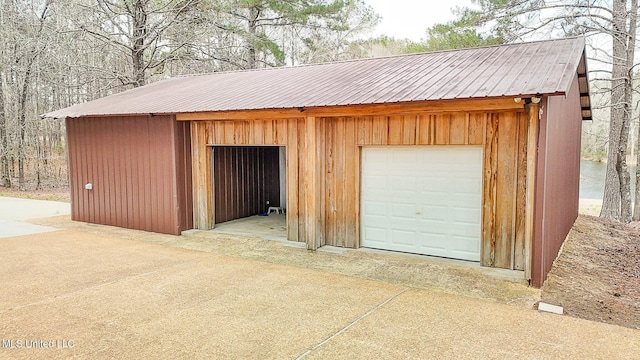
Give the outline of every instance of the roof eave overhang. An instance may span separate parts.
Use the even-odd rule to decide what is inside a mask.
[[[590,94],[588,78],[588,70],[586,60],[586,49],[584,49],[577,69],[578,84],[580,97],[581,112],[583,120],[592,120],[592,114]]]
[[[517,97],[524,98],[528,97],[539,96],[539,93],[526,95],[508,96],[493,98],[430,100],[403,102],[375,104],[358,104],[323,106],[317,106],[274,109],[254,109],[219,111],[187,112],[176,114],[176,120],[180,121],[203,120],[225,120],[269,118],[333,117],[348,116],[406,115],[424,113],[454,112],[467,111],[493,111],[520,110],[524,109],[524,102],[518,103],[513,100]]]
[[[168,112],[146,113],[83,114],[73,113],[62,114],[50,113],[42,115],[42,118],[70,119],[78,118],[157,116],[175,116],[177,121],[208,120],[230,120],[296,118],[313,117],[366,116],[395,115],[407,115],[425,113],[495,111],[503,111],[524,110],[526,101],[517,102],[516,99],[525,99],[533,97],[552,96],[565,96],[566,92],[507,95],[498,97],[426,100],[390,103],[333,105],[321,106],[305,106],[285,108],[227,110],[213,111],[182,112],[172,113]]]
[[[122,113],[100,114],[77,114],[51,115],[51,113],[44,114],[40,115],[41,119],[66,119],[89,118],[114,117],[136,117],[147,116],[151,117],[158,116],[172,116],[176,113],[169,113],[163,112],[161,113]]]

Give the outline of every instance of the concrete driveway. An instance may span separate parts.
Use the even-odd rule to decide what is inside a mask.
[[[633,359],[640,353],[640,331],[567,317],[537,312],[528,307],[509,305],[380,281],[206,252],[183,249],[145,242],[73,230],[51,232],[0,239],[0,358],[23,359],[43,358],[196,359],[234,358],[243,359],[404,359],[449,358],[453,359],[502,358],[594,358]],[[139,236],[153,236],[141,231]]]
[[[25,199],[5,197],[0,197],[0,238],[39,233],[56,230],[54,228],[27,223],[26,220],[49,217],[53,216],[70,214],[70,204],[68,203],[49,201]]]

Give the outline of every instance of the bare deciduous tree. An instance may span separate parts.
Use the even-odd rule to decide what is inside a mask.
[[[561,1],[493,0],[476,0],[481,10],[466,10],[465,15],[477,17],[482,25],[491,25],[493,32],[507,41],[514,41],[538,36],[554,36],[581,35],[600,39],[608,37],[611,48],[592,48],[594,54],[591,59],[611,67],[610,76],[600,79],[610,81],[609,94],[609,126],[607,171],[601,216],[617,219],[626,222],[631,221],[631,208],[630,177],[626,160],[632,114],[631,107],[633,91],[633,74],[635,63],[635,41],[637,30],[637,0],[569,0]]]
[[[7,125],[5,113],[5,108],[4,93],[3,88],[4,76],[3,69],[0,64],[0,167],[2,186],[5,187],[11,187],[11,179],[9,171],[8,148]]]
[[[97,98],[163,78],[176,75],[300,63],[304,62],[337,59],[349,50],[350,43],[360,31],[375,23],[377,16],[359,0],[294,0],[290,1],[258,0],[73,0],[66,1],[39,0],[0,0],[0,121],[0,157],[1,185],[8,187],[19,183],[21,189],[62,186],[66,183],[64,124],[60,119],[40,119],[38,114]],[[252,17],[254,22],[245,22]]]
[[[198,4],[199,0],[162,1],[140,0],[127,1],[119,0],[96,0],[95,2],[84,6],[88,13],[94,14],[93,18],[86,15],[79,27],[98,40],[115,46],[114,50],[129,58],[131,66],[129,72],[124,74],[118,74],[118,78],[123,86],[129,85],[136,87],[144,85],[147,81],[147,72],[160,68],[168,61],[172,60],[181,49],[189,44],[191,39],[188,32],[183,33],[184,37],[177,43],[172,43],[164,34],[173,27],[182,26],[183,16]]]

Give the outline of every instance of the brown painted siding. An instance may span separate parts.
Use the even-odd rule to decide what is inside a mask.
[[[575,77],[567,97],[551,97],[547,99],[540,125],[539,149],[537,167],[534,240],[532,258],[532,285],[538,287],[542,285],[562,245],[578,214],[581,125],[581,112],[577,77]]]
[[[190,167],[188,140],[189,124],[178,124],[171,116],[132,117],[67,118],[67,127],[72,208],[72,219],[80,221],[179,235],[182,230],[192,228],[191,184],[190,171],[184,171]],[[93,183],[93,190],[84,190],[86,183]]]
[[[280,206],[279,161],[279,147],[217,146],[213,148],[213,166],[215,209],[215,223],[219,223],[262,213],[267,211],[268,206]]]
[[[468,112],[416,115],[348,117],[331,117],[315,119],[321,160],[316,165],[321,175],[319,181],[319,210],[320,244],[356,248],[360,246],[360,154],[362,145],[484,145],[484,189],[482,259],[482,265],[524,270],[524,222],[526,169],[527,113],[522,112]],[[192,129],[198,129],[194,134],[194,151],[207,156],[207,145],[287,145],[287,182],[288,236],[289,240],[306,241],[305,224],[308,197],[305,193],[306,168],[305,119],[282,119],[278,120],[193,121]],[[194,175],[204,187],[212,180],[205,166],[194,170]],[[196,198],[205,208],[211,192],[202,191]],[[208,214],[201,214],[200,218],[206,218]],[[217,212],[208,205],[211,213]]]

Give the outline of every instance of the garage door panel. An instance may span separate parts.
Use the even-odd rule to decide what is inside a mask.
[[[382,174],[378,175],[368,175],[364,177],[363,184],[365,189],[370,190],[385,190],[387,186],[386,184],[387,178]]]
[[[480,261],[480,256],[476,249],[477,242],[473,238],[459,237],[453,236],[451,244],[453,249],[452,253],[454,254],[456,258],[460,258],[475,261]]]
[[[425,192],[437,193],[438,192],[448,192],[449,186],[448,179],[445,177],[434,177],[431,173],[430,177],[430,172],[426,172],[423,174],[416,174],[417,176],[421,176],[420,181],[420,188],[419,186],[420,191]]]
[[[451,194],[447,199],[449,206],[453,209],[461,208],[465,208],[469,206],[469,204],[474,203],[481,203],[481,195],[467,194]]]
[[[435,146],[429,147],[363,147],[362,176],[363,180],[362,195],[363,213],[361,219],[363,230],[362,246],[368,247],[479,261],[480,250],[482,182],[482,151],[480,147],[470,146]]]
[[[426,232],[420,232],[419,235],[419,241],[420,247],[428,251],[429,251],[430,255],[441,256],[447,256],[449,251],[447,247],[447,236],[442,234],[437,234]]]
[[[419,222],[419,226],[417,230],[427,233],[446,235],[450,234],[450,222],[445,220],[446,221],[428,220],[423,220]]]
[[[471,174],[467,173],[457,174],[452,176],[459,178],[455,178],[450,182],[450,192],[460,194],[476,194],[481,193],[482,183],[476,179],[471,178]]]
[[[386,206],[387,206],[385,202],[375,201],[365,201],[363,205],[363,210],[362,208],[363,215],[368,216],[366,215],[379,216],[385,216],[387,211],[386,210]]]
[[[416,179],[409,174],[411,173],[409,173],[399,176],[393,176],[391,179],[391,189],[394,191],[400,191],[404,192],[408,191],[412,193],[416,191]]]
[[[447,212],[448,206],[447,208],[446,204],[443,206],[422,206],[422,212],[421,210],[422,219],[427,220],[446,221],[448,217]]]
[[[480,230],[479,227],[473,224],[459,223],[453,222],[454,227],[451,227],[450,234],[453,236],[458,236],[470,238],[476,238],[476,233]]]
[[[481,219],[481,214],[474,208],[464,208],[458,207],[454,213],[453,211],[453,216],[452,220],[457,223],[465,223],[472,224],[476,225],[480,223]]]
[[[395,244],[401,246],[405,245],[409,245],[413,248],[416,244],[417,239],[417,234],[413,231],[409,231],[401,229],[391,229],[391,235],[393,238]]]
[[[371,243],[375,243],[382,244],[386,243],[388,238],[387,233],[387,229],[383,228],[378,228],[369,226],[364,229],[364,234]]]
[[[384,166],[388,161],[387,157],[391,154],[383,148],[368,148],[367,154],[363,154],[363,160],[366,160],[362,163],[366,162],[366,166],[369,168],[373,168],[377,167]]]
[[[392,204],[391,217],[398,220],[404,220],[408,219],[412,221],[416,218],[416,208],[415,204],[396,204]]]
[[[364,216],[362,217],[363,221],[369,223],[369,224],[382,223],[387,219],[387,216],[385,215],[381,216]],[[387,227],[382,227],[385,228]]]
[[[427,204],[430,206],[435,206],[444,208],[448,208],[452,206],[451,201],[451,196],[447,194],[439,193],[419,193],[421,194],[416,194],[414,198],[417,204],[423,205]]]
[[[415,164],[419,160],[418,157],[419,154],[409,148],[401,149],[403,148],[398,148],[391,152],[391,158],[394,164],[398,164],[400,168],[405,168],[400,164]]]

